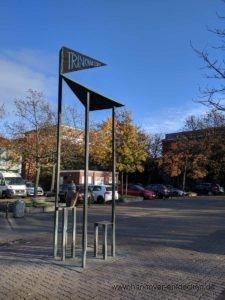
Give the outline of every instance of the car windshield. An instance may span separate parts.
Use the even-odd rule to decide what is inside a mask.
[[[8,185],[24,185],[24,180],[20,177],[5,177],[5,183]]]
[[[79,193],[84,193],[85,192],[85,188],[83,187],[77,187],[77,191],[81,192]],[[92,190],[92,188],[91,190],[88,186],[88,192],[91,192]]]
[[[101,191],[101,186],[94,186],[93,189],[93,191]]]
[[[33,189],[34,185],[33,183],[26,183],[27,188],[28,187],[32,187]]]
[[[135,185],[133,186],[129,186],[128,188],[135,190],[144,190],[144,188],[140,186]]]
[[[60,188],[61,191],[67,191],[68,189],[68,185],[67,184],[65,185],[61,185]]]

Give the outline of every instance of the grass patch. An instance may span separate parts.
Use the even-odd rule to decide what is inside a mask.
[[[36,200],[31,199],[27,199],[23,202],[25,202],[25,207],[31,207],[35,206],[33,207],[46,206],[54,206],[54,203],[53,202],[49,202],[44,199],[34,199]]]
[[[43,202],[39,203],[34,203],[33,207],[34,205],[34,207],[45,206],[54,206],[54,204],[52,203],[46,202]]]
[[[144,198],[139,196],[125,195],[120,195],[119,200],[119,202],[132,201],[133,201],[140,199],[138,200],[142,199],[141,200]]]

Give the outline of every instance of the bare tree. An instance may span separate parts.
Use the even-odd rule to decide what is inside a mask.
[[[201,103],[207,106],[215,108],[216,110],[225,111],[225,62],[223,53],[225,50],[225,29],[216,28],[212,29],[208,29],[209,33],[215,34],[219,41],[218,45],[209,47],[205,49],[201,50],[196,49],[191,43],[192,50],[193,49],[204,63],[204,69],[206,69],[206,72],[204,76],[208,79],[212,79],[213,85],[208,85],[204,88],[200,90],[201,95],[197,102]],[[221,21],[225,21],[225,17],[218,15],[217,16]]]
[[[4,117],[3,116],[5,115],[5,107],[3,103],[1,106],[0,104],[0,119]]]
[[[14,145],[21,154],[24,162],[33,166],[35,170],[35,197],[39,180],[39,178],[41,165],[45,165],[54,159],[56,132],[54,124],[54,114],[42,92],[35,91],[30,89],[28,91],[25,99],[16,99],[15,102],[17,121],[9,124],[8,129],[10,130],[11,136],[15,142]]]
[[[82,117],[81,113],[79,113],[75,106],[67,105],[63,107],[63,124],[68,126],[71,127],[76,128],[80,128],[80,129],[84,127],[84,123],[82,121]]]
[[[75,105],[67,105],[63,107],[62,122],[63,122],[62,129],[61,153],[61,165],[62,169],[77,169],[84,168],[84,116],[82,119],[82,114],[78,111]]]
[[[153,134],[155,135],[150,135],[149,138],[148,152],[149,154],[145,164],[145,169],[147,173],[147,182],[150,183],[154,177],[155,176],[159,174],[159,161],[162,155],[162,142],[163,138],[162,134]]]
[[[213,109],[210,110],[203,115],[198,116],[194,116],[192,115],[186,118],[185,123],[183,130],[185,131],[189,131],[202,130],[202,129],[206,131],[208,129],[216,128],[220,128],[225,127],[225,117],[224,113],[213,108]]]

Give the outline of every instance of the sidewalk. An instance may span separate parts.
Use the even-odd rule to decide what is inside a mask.
[[[85,269],[81,269],[81,241],[82,209],[78,207],[78,240],[77,253],[78,257],[74,260],[69,259],[64,262],[53,259],[53,213],[47,213],[27,215],[20,219],[0,219],[1,232],[0,243],[0,299],[57,299],[61,300],[68,299],[197,299],[225,299],[225,200],[189,201],[185,199],[164,201],[157,200],[134,204],[120,204],[117,208],[117,245],[115,258],[108,256],[108,260],[104,261],[101,256],[97,259],[93,257],[93,222],[110,214],[110,206],[95,206],[89,209],[89,219],[87,265]]]

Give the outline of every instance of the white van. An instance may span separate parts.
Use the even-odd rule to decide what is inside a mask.
[[[27,193],[26,190],[26,186],[24,181],[19,173],[9,172],[0,172],[0,194],[3,199],[5,197],[10,198],[18,196],[22,197],[26,197]]]

